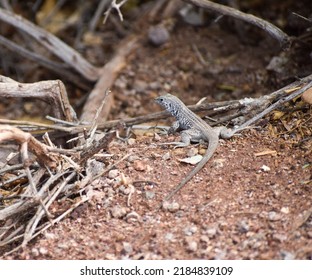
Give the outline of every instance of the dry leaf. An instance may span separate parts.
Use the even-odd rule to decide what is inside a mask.
[[[271,155],[275,156],[277,155],[277,151],[275,150],[264,150],[264,151],[253,154],[257,157],[260,156]]]
[[[203,156],[199,155],[196,155],[191,157],[180,159],[178,160],[181,162],[187,163],[193,165],[194,165],[198,163],[202,160]]]

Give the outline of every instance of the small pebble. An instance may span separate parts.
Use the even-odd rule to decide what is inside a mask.
[[[277,221],[281,219],[281,215],[274,211],[270,211],[268,214],[268,219],[271,221]]]
[[[135,144],[136,140],[133,138],[129,138],[127,141],[128,145],[132,145]]]
[[[271,170],[270,167],[269,167],[265,165],[263,165],[260,169],[265,172],[269,172]]]
[[[144,90],[146,90],[148,86],[147,82],[146,82],[142,80],[135,80],[133,84],[133,87],[135,91],[141,93],[146,91]]]
[[[126,219],[128,223],[132,222],[136,222],[139,221],[140,217],[140,216],[137,212],[133,211],[131,212],[126,215]]]
[[[49,252],[48,251],[46,248],[42,247],[39,248],[39,253],[43,255],[45,255]]]
[[[171,203],[167,201],[165,201],[162,206],[164,210],[168,210],[168,211],[173,213],[174,212],[178,211],[180,207],[180,206],[177,202],[173,202]]]
[[[242,220],[238,222],[237,225],[238,231],[241,233],[245,233],[249,231],[249,226],[247,222],[244,220]]]
[[[145,198],[148,199],[153,199],[155,196],[155,192],[151,191],[146,191],[145,194]]]
[[[207,235],[209,238],[213,238],[215,237],[217,233],[217,228],[215,227],[211,227],[213,228],[209,228],[205,231]]]
[[[133,248],[131,244],[128,242],[123,242],[123,249],[124,253],[128,255],[132,253],[133,252]]]
[[[197,251],[198,247],[198,245],[196,241],[192,240],[188,240],[186,241],[187,245],[187,249],[188,251],[193,252]]]
[[[165,235],[165,239],[168,241],[173,241],[174,239],[174,234],[172,233],[168,233]]]
[[[153,44],[154,46],[158,46],[157,47],[162,45],[168,41],[170,37],[170,35],[168,31],[164,26],[160,25],[156,26],[153,26],[149,28],[148,32],[148,36],[149,42]]]
[[[185,227],[183,230],[183,231],[185,235],[190,236],[197,232],[197,226],[192,226],[188,227]]]
[[[287,260],[293,260],[295,259],[295,255],[293,253],[286,251],[285,252],[284,250],[280,252],[282,259]]]
[[[136,160],[133,162],[133,166],[136,171],[144,171],[146,170],[146,166],[145,162],[144,162],[141,160]]]
[[[117,206],[115,206],[110,209],[111,213],[114,218],[120,218],[124,217],[127,213],[127,208],[116,205]]]
[[[108,178],[113,179],[115,179],[119,174],[119,170],[115,169],[111,169],[113,170],[110,170],[108,174]]]
[[[133,162],[140,159],[139,156],[135,155],[130,155],[127,160],[129,162]]]
[[[281,210],[281,212],[285,214],[289,214],[289,207],[282,207]]]
[[[277,241],[282,242],[286,240],[287,240],[287,236],[285,234],[275,233],[274,233],[272,237],[273,239]]]
[[[163,160],[169,160],[171,157],[170,152],[166,152],[168,153],[165,153],[162,157]]]
[[[31,251],[34,256],[37,257],[39,256],[39,252],[37,248],[33,248]]]

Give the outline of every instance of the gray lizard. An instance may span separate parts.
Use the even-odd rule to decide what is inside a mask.
[[[168,133],[174,132],[178,130],[182,130],[181,135],[181,142],[174,142],[168,144],[174,144],[178,147],[183,147],[188,146],[191,142],[198,142],[202,140],[209,142],[208,148],[202,159],[194,169],[180,182],[176,188],[165,197],[164,201],[168,200],[175,194],[196,174],[201,170],[213,155],[218,146],[219,138],[223,138],[227,139],[233,136],[233,131],[224,127],[219,127],[213,128],[198,116],[185,106],[185,104],[178,98],[170,94],[166,94],[155,99],[155,101],[163,107],[173,116],[177,119],[170,128]]]

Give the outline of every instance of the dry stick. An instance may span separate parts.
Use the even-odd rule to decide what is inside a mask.
[[[5,208],[0,210],[0,221],[5,220],[6,220],[14,215],[19,214],[17,217],[22,217],[21,213],[22,214],[25,213],[33,206],[38,204],[38,201],[35,201],[32,196],[29,200],[23,200],[23,199],[15,203],[10,205]],[[38,170],[34,176],[33,181],[34,179],[35,184],[39,184],[38,183],[44,174],[46,169],[42,168]],[[29,188],[24,192],[24,197],[28,197],[31,193],[30,189]],[[41,195],[39,190],[39,196]]]
[[[267,32],[273,37],[278,40],[283,48],[289,47],[290,43],[290,37],[280,29],[274,25],[262,19],[250,14],[247,14],[233,8],[219,4],[206,0],[182,0],[185,2],[191,3],[195,5],[203,8],[208,9],[221,14],[233,17],[237,19],[245,21],[254,25],[262,29]]]
[[[107,149],[107,148],[109,144],[112,140],[115,134],[114,132],[108,132],[110,133],[106,133],[105,136],[100,139],[96,144],[91,146],[84,150],[80,155],[80,159],[78,160],[78,164],[81,166],[83,166],[87,160],[97,153],[101,150],[103,149]]]
[[[4,173],[5,173],[16,170],[21,169],[23,166],[23,164],[15,164],[17,165],[8,166],[1,169],[0,170],[0,175]],[[0,185],[1,187],[1,183]]]
[[[100,73],[100,77],[97,82],[94,88],[90,94],[84,106],[82,115],[80,119],[84,122],[91,123],[93,120],[99,106],[104,98],[106,90],[111,87],[115,80],[118,73],[126,64],[126,59],[129,54],[137,47],[139,37],[137,36],[133,38],[128,38],[124,41],[122,41],[114,57],[101,69]],[[99,119],[102,121],[106,120],[109,113],[109,110],[112,104],[113,95],[109,95],[102,110],[99,115]]]
[[[66,79],[80,88],[84,89],[85,90],[89,90],[90,87],[84,82],[81,79],[78,75],[76,75],[71,71],[67,68],[70,68],[65,64],[52,61],[37,53],[30,51],[8,39],[0,35],[0,44],[6,48],[27,59],[34,61],[40,65],[56,73]]]
[[[118,13],[120,20],[123,21],[123,16],[120,10],[120,8],[129,0],[121,0],[117,5],[116,0],[112,0],[111,3],[110,7],[108,9],[105,13],[105,18],[104,16],[103,24],[105,24],[110,13],[111,13],[112,9],[115,9]]]
[[[247,121],[237,128],[232,130],[233,135],[238,132],[246,128],[260,119],[271,112],[272,111],[280,106],[280,105],[285,103],[297,97],[302,94],[310,88],[312,87],[312,81],[310,81],[310,82],[301,88],[297,90],[291,94],[282,98],[281,98],[276,102],[264,110],[263,111]]]
[[[99,3],[95,13],[89,24],[89,30],[90,32],[94,32],[94,31],[99,20],[99,19],[103,13],[104,10],[111,0],[101,0],[100,3]]]
[[[103,99],[98,109],[97,110],[93,120],[91,126],[89,130],[89,134],[91,134],[92,131],[95,131],[97,126],[98,120],[105,104],[108,96],[110,92],[109,88],[108,87],[105,91]]]
[[[0,82],[0,96],[7,98],[35,98],[43,101],[50,104],[52,106],[53,112],[57,118],[64,119],[68,121],[72,121],[76,120],[76,115],[69,102],[64,84],[59,80],[55,80],[53,81],[42,81],[34,83],[20,83],[15,81],[13,82]]]
[[[32,198],[29,200],[22,200],[0,211],[0,220],[5,220],[12,216],[15,216],[17,220],[15,223],[16,225],[22,217],[21,213],[25,213],[30,209],[38,205],[38,201]],[[48,190],[54,182],[64,175],[67,172],[63,172],[55,175],[49,178],[44,184],[38,192],[38,197],[43,198],[45,195],[46,197],[44,202],[46,203],[47,199],[49,199],[57,190],[57,186],[53,190],[51,194]],[[22,237],[23,236],[16,236],[10,233],[11,239],[6,238],[0,242],[0,246],[10,243]],[[36,184],[38,183],[40,179],[44,174],[46,170],[40,169],[33,178]]]
[[[12,25],[18,29],[23,31],[37,40],[41,44],[49,50],[55,55],[61,59],[81,74],[87,79],[91,81],[97,80],[99,76],[99,69],[92,65],[86,60],[76,51],[52,34],[39,27],[35,25],[29,21],[9,11],[0,8],[0,20]]]
[[[65,180],[60,183],[54,188],[55,192],[43,202],[45,202],[43,209],[39,208],[37,211],[36,215],[31,219],[27,226],[25,230],[23,244],[22,242],[22,247],[25,247],[31,238],[36,229],[38,224],[42,218],[45,212],[56,199],[68,183],[70,181],[76,176],[76,172],[72,172],[71,174],[67,176]],[[53,220],[50,220],[51,225],[53,224]]]
[[[30,150],[36,157],[41,165],[46,166],[52,169],[55,169],[57,165],[58,159],[57,155],[49,152],[48,148],[49,147],[35,139],[31,134],[14,127],[6,125],[0,125],[0,142],[10,140],[14,140],[21,145],[27,143]]]
[[[28,242],[42,233],[48,229],[52,226],[60,221],[78,207],[82,204],[86,202],[92,198],[93,197],[82,197],[84,198],[80,201],[74,204],[74,205],[59,216],[53,220],[52,219],[52,224],[50,223],[45,224],[42,228],[32,235],[28,241]],[[9,251],[3,255],[6,256],[22,248],[22,244]],[[12,242],[19,239],[23,237],[23,235],[18,235],[20,236],[16,236]],[[1,247],[1,243],[0,245]]]

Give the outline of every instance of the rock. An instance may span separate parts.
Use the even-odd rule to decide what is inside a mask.
[[[133,162],[140,159],[139,156],[135,155],[130,155],[127,160],[127,161],[132,163]]]
[[[169,160],[171,157],[170,152],[166,152],[168,153],[165,153],[162,157],[163,160]]]
[[[277,73],[283,73],[285,70],[286,64],[287,64],[289,60],[287,57],[283,57],[273,56],[269,64],[267,65],[266,69],[272,71],[276,72]]]
[[[133,138],[129,138],[127,141],[128,145],[132,145],[135,144],[136,140]]]
[[[209,237],[206,235],[201,235],[200,237],[200,241],[205,243],[209,243]]]
[[[267,172],[271,170],[270,167],[269,167],[265,165],[264,164],[261,168],[262,171]]]
[[[281,219],[281,215],[274,211],[270,211],[268,214],[268,219],[271,221],[277,221]]]
[[[157,81],[153,81],[155,82],[151,82],[149,85],[149,89],[154,90],[158,90],[162,88],[162,85]]]
[[[190,236],[197,232],[197,226],[193,225],[194,226],[185,227],[183,230],[184,234],[188,236]]]
[[[295,258],[295,254],[291,253],[292,252],[284,251],[284,250],[280,252],[282,259],[287,260],[294,260]]]
[[[172,233],[168,233],[165,235],[165,239],[168,241],[174,241],[174,234]]]
[[[203,9],[199,9],[190,5],[185,5],[179,12],[180,15],[185,22],[191,25],[196,26],[202,26],[204,25],[206,21],[204,16],[204,12]]]
[[[198,247],[198,243],[194,240],[190,239],[186,239],[186,247],[188,251],[193,252],[197,251]]]
[[[289,214],[289,207],[282,207],[280,211],[285,214]]]
[[[238,222],[237,225],[238,231],[241,233],[245,233],[249,231],[249,226],[247,222],[244,220],[242,220]]]
[[[142,80],[135,80],[133,86],[133,88],[136,92],[141,93],[145,92],[148,86],[148,83]]]
[[[145,198],[149,200],[154,198],[155,196],[155,192],[151,191],[145,191]]]
[[[164,210],[168,210],[168,211],[173,213],[174,212],[178,211],[180,207],[180,206],[177,202],[173,202],[171,203],[167,201],[165,201],[162,206]]]
[[[212,228],[208,228],[205,232],[209,238],[214,238],[216,236],[217,232],[217,227],[210,227]]]
[[[128,242],[123,242],[123,252],[121,253],[124,253],[128,255],[132,253],[133,252],[133,248],[131,244]]]
[[[34,256],[37,257],[39,256],[39,250],[36,248],[32,248],[32,250],[31,251]]]
[[[39,248],[39,253],[43,255],[44,255],[48,254],[48,250],[46,248],[42,247]]]
[[[144,162],[141,160],[136,160],[133,162],[133,166],[136,171],[144,171],[146,170],[146,166],[145,162]]]
[[[131,212],[126,215],[126,219],[128,223],[135,222],[139,221],[141,216],[137,213],[137,212],[133,211]]]
[[[282,242],[286,240],[287,240],[287,236],[285,234],[275,233],[274,233],[272,237],[273,239],[277,241]]]
[[[127,213],[127,208],[116,205],[117,206],[115,206],[110,209],[111,213],[111,215],[115,218],[120,218],[124,217]]]
[[[119,170],[115,169],[111,169],[113,170],[110,170],[108,174],[108,178],[113,179],[115,179],[119,174]]]
[[[165,27],[161,25],[156,25],[158,26],[153,26],[149,28],[148,32],[148,36],[149,42],[158,47],[169,41],[170,35],[168,31]]]

